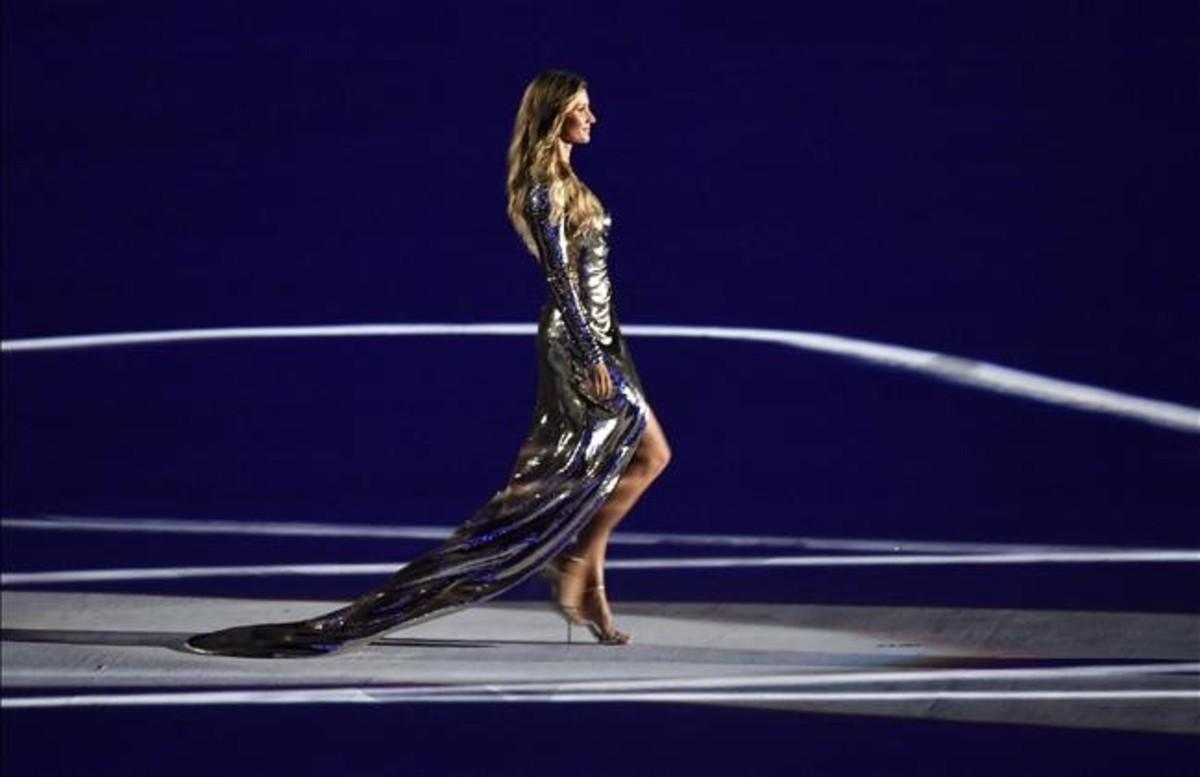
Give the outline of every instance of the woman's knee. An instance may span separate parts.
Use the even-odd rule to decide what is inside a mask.
[[[672,453],[664,433],[654,414],[650,412],[647,428],[639,451],[643,456],[651,478],[656,478],[666,469],[672,459]]]
[[[665,441],[650,455],[649,467],[652,478],[656,478],[663,473],[669,464],[671,459],[671,452]]]
[[[639,446],[635,458],[639,475],[648,482],[657,478],[667,467],[671,458],[671,451],[665,440],[659,435],[647,435]]]

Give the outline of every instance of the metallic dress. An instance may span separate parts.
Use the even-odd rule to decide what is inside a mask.
[[[495,597],[529,578],[565,549],[608,498],[631,460],[645,429],[648,409],[641,384],[620,329],[607,270],[607,238],[612,219],[608,215],[568,242],[563,219],[551,220],[548,189],[543,182],[532,187],[524,207],[550,292],[538,319],[538,390],[532,423],[506,484],[440,545],[411,560],[380,585],[343,607],[305,620],[240,626],[191,636],[182,646],[193,652],[242,657],[298,657],[326,655],[361,645],[393,629],[425,621]],[[606,399],[595,396],[588,367],[603,360],[612,376],[613,394]]]

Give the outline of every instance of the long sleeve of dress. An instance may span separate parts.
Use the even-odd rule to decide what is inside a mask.
[[[538,247],[541,265],[546,277],[554,303],[562,314],[572,341],[585,362],[589,367],[601,362],[603,358],[602,352],[586,321],[578,292],[570,280],[567,265],[565,227],[565,219],[561,218],[551,222],[549,196],[545,184],[537,184],[530,191],[527,212],[534,237]]]

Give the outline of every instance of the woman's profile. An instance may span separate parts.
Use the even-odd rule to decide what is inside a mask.
[[[584,78],[570,71],[550,70],[537,75],[523,91],[507,156],[508,217],[547,280],[548,297],[541,310],[537,328],[538,387],[533,420],[505,485],[440,545],[416,557],[381,584],[344,607],[305,620],[234,627],[189,637],[183,646],[196,653],[252,657],[290,657],[324,655],[360,645],[385,632],[430,619],[497,596],[540,571],[551,580],[553,603],[569,624],[585,625],[602,644],[626,644],[631,636],[615,627],[604,584],[605,552],[611,531],[668,464],[671,452],[649,405],[620,328],[608,274],[607,241],[612,218],[570,165],[572,147],[589,143],[595,118]]]

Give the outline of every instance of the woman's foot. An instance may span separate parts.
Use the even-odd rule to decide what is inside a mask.
[[[613,616],[607,600],[605,586],[601,584],[587,588],[584,593],[584,597],[580,610],[588,622],[588,627],[600,642],[606,644],[627,644],[631,642],[631,634],[615,628],[613,621]]]
[[[631,639],[630,635],[613,627],[613,617],[606,598],[604,585],[596,581],[601,579],[596,571],[588,567],[585,556],[563,555],[553,561],[547,568],[547,574],[552,586],[554,599],[563,617],[572,623],[587,626],[599,642],[606,644],[628,644]]]

